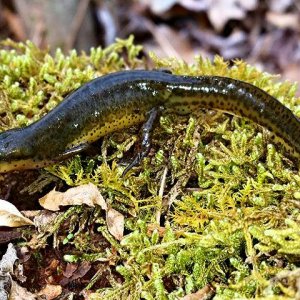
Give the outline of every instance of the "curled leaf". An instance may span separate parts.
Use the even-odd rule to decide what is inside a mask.
[[[14,205],[7,201],[3,200],[0,199],[0,226],[17,227],[29,225],[34,225],[34,223],[29,219],[23,216],[21,213]]]
[[[124,216],[119,212],[114,209],[110,208],[111,209],[108,209],[106,218],[107,226],[109,231],[117,240],[121,240],[123,238],[124,228]]]
[[[12,285],[10,293],[9,300],[37,300],[38,298],[38,296],[30,292],[25,288],[19,285],[17,282],[13,281],[12,280]]]
[[[53,190],[43,197],[39,199],[40,205],[46,209],[54,211],[58,211],[60,206],[79,205],[85,204],[92,207],[96,205],[100,205],[102,209],[107,210],[107,205],[104,199],[98,189],[94,184],[91,183],[68,189],[66,192],[60,192]]]
[[[47,284],[43,289],[39,291],[38,295],[43,296],[45,296],[47,300],[57,299],[62,293],[62,287],[59,285]]]

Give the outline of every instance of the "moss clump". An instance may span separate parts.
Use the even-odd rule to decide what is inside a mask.
[[[133,38],[132,37],[127,40],[120,40],[115,44],[105,49],[99,48],[91,48],[89,56],[85,53],[78,54],[74,49],[68,55],[64,55],[59,48],[52,57],[47,51],[42,51],[29,41],[25,44],[21,43],[16,43],[9,40],[1,43],[0,58],[0,78],[2,95],[1,100],[1,113],[8,115],[2,117],[2,123],[0,129],[5,129],[10,127],[23,126],[37,120],[43,115],[56,106],[66,95],[86,82],[98,76],[124,68],[133,68],[142,62],[137,57],[142,47],[133,45]],[[5,49],[7,46],[9,50]]]
[[[76,251],[76,256],[65,256],[66,260],[104,261],[113,259],[115,270],[123,280],[121,284],[111,272],[107,277],[111,287],[93,291],[93,284],[97,282],[100,273],[96,273],[89,287],[93,292],[92,299],[176,299],[209,286],[214,290],[214,299],[293,299],[300,296],[296,278],[299,272],[300,254],[300,238],[299,171],[278,146],[270,144],[268,132],[263,128],[244,119],[202,109],[191,116],[163,115],[154,133],[152,151],[142,164],[122,178],[122,161],[131,157],[134,143],[138,138],[138,128],[117,132],[105,137],[98,157],[79,156],[55,166],[50,167],[46,170],[60,178],[71,186],[91,182],[96,184],[109,204],[127,216],[126,223],[127,234],[121,242],[116,241],[109,233],[99,211],[83,209],[70,211],[60,216],[56,224],[37,247],[44,245],[48,236],[54,234],[58,244],[69,243]],[[56,105],[65,95],[85,82],[99,75],[126,68],[145,67],[144,62],[136,58],[141,47],[133,45],[132,39],[118,42],[107,49],[92,49],[89,55],[73,52],[64,56],[59,49],[53,57],[30,44],[5,43],[11,50],[0,50],[1,101],[8,111],[0,123],[1,129],[28,124],[37,119]],[[300,100],[295,97],[296,85],[278,82],[275,76],[261,72],[241,61],[236,61],[231,65],[218,56],[213,62],[197,57],[193,66],[171,59],[162,60],[152,55],[152,63],[157,67],[169,67],[174,74],[227,76],[252,83],[273,95],[300,116]],[[96,224],[99,233],[84,231],[85,226],[77,226],[79,221]],[[96,235],[101,235],[107,244],[106,252],[98,243],[89,248]],[[58,226],[68,219],[71,225],[67,234]],[[109,250],[109,245],[113,247],[114,251]]]

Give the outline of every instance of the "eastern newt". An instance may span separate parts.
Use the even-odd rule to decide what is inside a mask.
[[[162,107],[167,111],[183,114],[194,112],[200,108],[216,109],[247,118],[269,129],[284,146],[292,156],[299,157],[300,149],[300,121],[290,110],[269,94],[256,86],[245,82],[225,77],[215,76],[181,76],[159,71],[134,70],[117,72],[97,78],[85,84],[70,94],[58,105],[51,111],[39,120],[26,127],[5,131],[0,134],[0,172],[6,172],[14,170],[38,168],[54,163],[81,151],[104,135],[146,121],[147,113],[157,107]]]

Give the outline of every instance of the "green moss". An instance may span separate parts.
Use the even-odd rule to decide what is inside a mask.
[[[75,50],[70,51],[69,55],[64,55],[59,48],[52,57],[47,51],[42,51],[29,41],[25,44],[21,43],[16,43],[9,40],[2,42],[2,50],[0,50],[0,87],[4,96],[2,100],[6,105],[6,111],[8,111],[7,121],[0,129],[5,129],[9,127],[21,126],[26,125],[38,119],[43,115],[56,106],[66,95],[86,82],[98,76],[127,67],[132,68],[141,63],[137,56],[142,47],[133,45],[133,36],[127,40],[120,40],[115,44],[105,49],[99,48],[92,48],[89,55],[85,53],[78,54]]]
[[[124,168],[122,161],[130,159],[133,146],[139,137],[138,127],[111,134],[104,138],[98,157],[87,157],[79,156],[55,166],[47,168],[47,172],[53,174],[71,186],[92,182],[98,186],[109,205],[126,215],[127,234],[121,242],[116,241],[109,233],[100,211],[82,208],[69,210],[60,216],[49,232],[42,233],[39,244],[29,244],[36,248],[44,246],[49,236],[54,235],[57,244],[73,246],[76,251],[65,256],[66,260],[106,261],[114,257],[117,271],[123,279],[122,285],[111,273],[107,276],[111,285],[92,294],[93,299],[177,299],[209,285],[215,288],[215,299],[293,299],[299,294],[296,277],[299,272],[300,254],[300,215],[299,194],[300,178],[298,169],[285,155],[284,150],[270,143],[269,134],[264,128],[247,120],[212,111],[202,110],[190,116],[163,115],[154,131],[152,151],[140,166],[130,171],[123,179],[121,175]],[[133,45],[133,39],[120,40],[106,49],[92,49],[90,54],[71,52],[66,56],[58,49],[53,57],[46,51],[40,51],[32,43],[16,44],[10,41],[5,42],[0,53],[0,104],[2,118],[0,124],[2,130],[31,123],[53,108],[63,97],[83,83],[97,76],[126,68],[146,68],[145,63],[136,57],[142,47]],[[218,56],[212,61],[197,57],[193,66],[174,59],[160,59],[151,53],[152,62],[156,68],[166,67],[176,74],[227,76],[252,83],[273,95],[300,117],[300,99],[295,97],[296,85],[278,81],[276,76],[261,72],[242,61],[236,61],[231,65]],[[95,234],[101,234],[107,244],[106,252],[98,245],[91,246]],[[95,224],[99,233],[87,230],[84,222]],[[102,273],[95,274],[91,283],[87,288],[92,289],[94,284]],[[62,224],[68,220],[70,226],[67,233],[62,228]],[[165,222],[161,228],[157,223],[162,215]],[[109,249],[109,244],[114,250],[114,255]]]

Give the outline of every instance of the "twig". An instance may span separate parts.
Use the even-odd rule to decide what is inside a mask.
[[[7,23],[10,29],[13,33],[15,36],[17,40],[25,40],[26,38],[26,34],[24,28],[24,24],[23,26],[22,21],[19,16],[8,9],[7,8],[3,8],[2,10],[3,16]]]
[[[167,56],[171,57],[175,57],[180,58],[180,54],[178,53],[174,47],[170,42],[166,36],[162,33],[160,31],[156,30],[154,24],[148,20],[145,20],[145,25],[154,38],[166,54]]]
[[[166,178],[168,170],[168,169],[169,168],[165,167],[162,177],[160,186],[159,193],[158,195],[161,200],[161,204],[159,208],[158,210],[157,208],[156,216],[156,220],[157,224],[160,224],[160,220],[161,214],[162,203],[163,193],[165,188],[166,182]]]
[[[70,30],[70,34],[66,41],[65,46],[65,51],[68,51],[73,48],[74,44],[81,26],[86,15],[87,10],[90,2],[90,0],[81,0],[78,5],[78,7],[75,15],[72,21]]]

